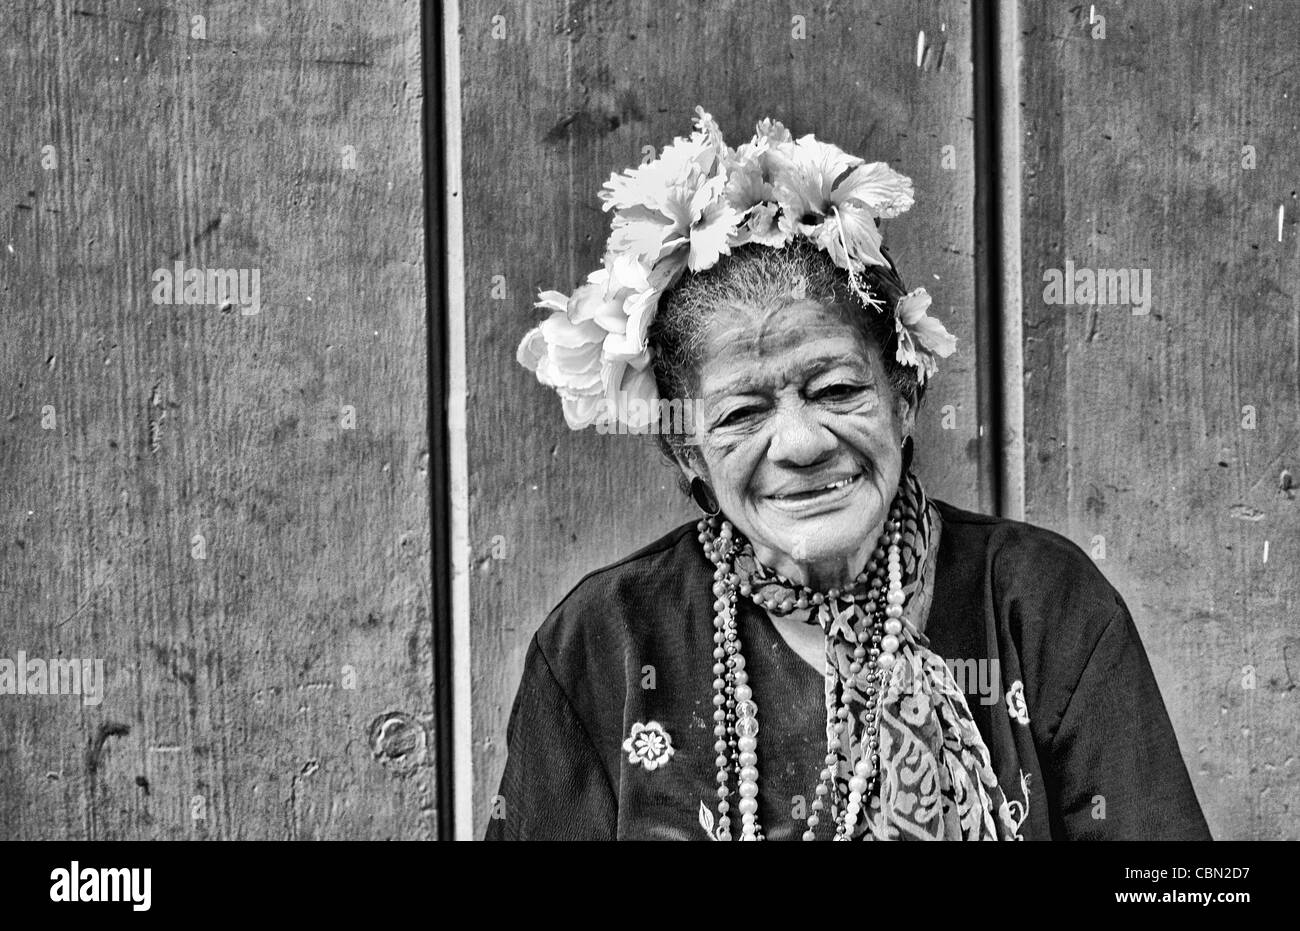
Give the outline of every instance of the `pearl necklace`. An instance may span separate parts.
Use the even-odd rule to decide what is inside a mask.
[[[848,669],[869,710],[865,744],[855,728],[849,704],[843,699],[839,670],[833,662],[833,645],[828,642],[825,687],[827,751],[801,839],[812,842],[829,798],[835,841],[851,840],[863,808],[867,806],[878,775],[878,722],[880,693],[901,645],[903,605],[902,562],[903,528],[916,526],[905,498],[900,494],[890,511],[882,536],[866,567],[850,588],[819,593],[801,585],[797,596],[776,601],[770,592],[772,576],[755,562],[751,574],[737,566],[738,547],[733,526],[725,519],[715,528],[716,518],[703,518],[697,526],[704,553],[715,566],[712,591],[714,595],[714,727],[717,774],[718,840],[730,840],[732,823],[729,782],[733,771],[736,776],[741,840],[764,840],[758,817],[758,708],[749,685],[737,624],[737,595],[748,597],[761,608],[786,613],[814,606],[828,637],[845,635],[829,626],[837,604],[859,605],[849,639],[854,648]],[[851,771],[844,792],[838,774]]]

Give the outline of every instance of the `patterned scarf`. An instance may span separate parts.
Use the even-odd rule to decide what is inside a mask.
[[[876,692],[874,701],[867,700],[866,676],[879,674],[870,668],[853,674],[854,628],[865,626],[871,588],[865,580],[812,606],[808,621],[819,623],[827,637],[827,691],[849,708],[854,726],[846,737],[855,757],[872,720],[876,725],[880,769],[867,806],[854,832],[854,839],[996,840],[1016,839],[1025,815],[1028,787],[1022,780],[1025,802],[1008,802],[994,775],[988,750],[972,718],[965,696],[945,661],[932,651],[923,631],[931,598],[941,517],[910,469],[901,481],[894,505],[903,512],[902,575],[905,603],[897,659]],[[760,565],[749,542],[743,541],[733,560],[736,570],[775,616],[798,613],[801,587]],[[851,774],[842,760],[837,780],[842,794]]]

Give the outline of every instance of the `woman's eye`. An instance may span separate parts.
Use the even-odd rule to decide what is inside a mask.
[[[846,383],[831,385],[815,394],[817,399],[836,400],[850,397],[865,389],[859,385]]]
[[[762,412],[758,407],[749,406],[735,409],[726,413],[719,419],[715,425],[717,427],[723,427],[736,425]]]

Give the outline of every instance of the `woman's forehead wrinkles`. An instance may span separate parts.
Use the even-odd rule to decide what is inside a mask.
[[[714,330],[713,349],[718,350],[728,349],[763,357],[775,355],[817,340],[840,339],[858,344],[862,339],[855,330],[844,322],[819,316],[811,319],[793,319],[788,316],[765,314],[759,319],[746,321],[732,320],[721,322]]]
[[[711,322],[706,357],[702,366],[701,392],[707,396],[760,392],[807,380],[820,370],[844,364],[874,372],[869,347],[859,329],[846,319],[844,309],[809,302],[778,302],[762,306],[733,304],[722,307]]]
[[[763,313],[754,334],[754,349],[760,357],[783,350],[793,331],[800,328],[790,326],[787,315],[783,314],[785,307],[780,305],[769,305]],[[783,317],[787,317],[784,327],[780,325]],[[771,345],[775,341],[777,345]]]
[[[704,367],[703,393],[707,396],[754,393],[791,384],[802,384],[820,372],[841,366],[871,372],[870,360],[855,348],[847,348],[838,340],[820,340],[806,345],[804,351],[789,355],[775,363],[744,351],[728,352]]]

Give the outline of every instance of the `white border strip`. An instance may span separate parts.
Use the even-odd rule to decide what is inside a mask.
[[[1002,517],[1021,520],[1025,518],[1025,497],[1024,386],[1022,328],[1021,199],[1021,157],[1020,86],[1022,43],[1019,31],[1018,1],[1003,0],[997,4],[997,32],[999,69],[994,104],[998,109],[999,137],[996,141],[998,173],[997,209],[1001,216],[1000,267],[1000,289],[1002,305],[998,310],[1002,359],[1003,436],[996,441],[1003,443],[1000,510]]]
[[[462,145],[459,0],[448,0],[443,5],[444,72],[443,77],[446,186],[443,207],[447,247],[443,259],[448,282],[448,345],[447,349],[449,394],[447,408],[450,496],[450,517],[452,642],[453,798],[455,837],[459,840],[473,839],[473,763],[469,569],[470,565],[467,424],[466,404],[467,382],[465,289],[462,184]],[[437,90],[425,88],[427,94]]]

